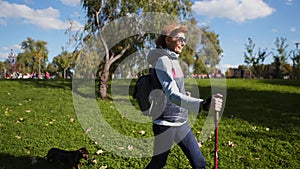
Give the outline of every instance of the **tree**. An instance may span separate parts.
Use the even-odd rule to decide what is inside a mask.
[[[194,66],[193,70],[194,68],[193,73],[196,74],[205,74],[209,73],[207,69],[206,68],[205,62],[203,62],[201,58],[203,58],[206,56],[196,55],[195,58]]]
[[[52,62],[53,63],[49,63],[47,66],[47,70],[50,74],[51,75],[55,75],[56,77],[58,70],[59,72],[59,68]]]
[[[26,40],[21,43],[21,47],[24,51],[23,53],[19,54],[17,61],[20,57],[20,64],[21,64],[26,67],[30,65],[32,70],[33,71],[37,71],[39,76],[40,74],[41,76],[41,69],[46,67],[46,63],[48,59],[48,50],[46,46],[47,44],[47,42],[39,40],[36,41],[28,37],[27,40]]]
[[[255,77],[261,77],[261,73],[262,67],[259,65],[263,63],[265,59],[265,58],[271,53],[267,54],[266,49],[261,50],[259,47],[258,52],[257,54],[254,50],[255,46],[255,44],[251,38],[248,38],[248,42],[249,43],[245,44],[246,51],[244,53],[244,61],[250,68],[250,79],[252,76],[252,72]]]
[[[291,51],[290,54],[290,59],[291,59],[293,63],[292,68],[292,77],[297,79],[300,78],[300,49],[298,49],[298,47],[300,43],[295,43],[296,47],[296,49]]]
[[[68,70],[72,67],[72,63],[73,64],[75,59],[76,53],[73,53],[67,52],[63,47],[62,50],[61,54],[60,54],[54,58],[53,57],[53,61],[52,63],[59,68],[57,71],[62,71],[63,73],[63,78],[67,78],[67,74],[68,74],[67,70]]]
[[[23,73],[28,73],[33,71],[34,60],[34,56],[33,58],[32,55],[28,52],[22,52],[24,53],[19,53],[17,57],[17,61],[16,64],[19,65],[20,69],[20,72]]]
[[[201,43],[206,45],[208,46],[204,47],[210,51],[208,56],[209,56],[208,60],[206,61],[209,61],[212,68],[216,68],[214,67],[220,62],[222,55],[221,55],[223,52],[222,47],[221,49],[220,44],[219,35],[212,31],[210,31],[206,29],[203,30],[205,37],[207,37],[209,42],[206,42],[204,38],[202,38],[203,42]]]
[[[132,52],[137,51],[145,44],[145,40],[150,40],[155,37],[152,35],[146,34],[135,35],[125,39],[117,44],[111,48],[108,47],[108,43],[104,37],[104,33],[106,29],[107,24],[123,16],[127,16],[133,13],[154,12],[163,12],[172,15],[180,17],[187,18],[191,13],[191,7],[192,3],[188,0],[172,1],[174,0],[156,1],[126,0],[114,1],[105,1],[85,0],[81,0],[83,8],[86,10],[86,15],[88,19],[85,27],[85,31],[98,37],[104,50],[104,60],[101,66],[100,74],[99,93],[102,98],[106,98],[109,96],[107,94],[108,82],[111,66],[123,57]],[[126,24],[131,27],[126,29],[139,29],[138,25]],[[118,29],[123,32],[124,28],[123,28]],[[156,20],[159,22],[159,19]],[[114,36],[113,34],[110,36]]]
[[[274,43],[276,48],[272,49],[276,52],[274,54],[273,52],[273,56],[274,62],[271,64],[273,64],[275,68],[274,77],[277,78],[282,78],[283,74],[284,71],[286,70],[285,67],[287,63],[288,56],[288,52],[286,50],[288,46],[288,44],[286,44],[286,40],[288,39],[282,37],[280,38],[277,37]]]
[[[0,79],[3,78],[5,78],[4,70],[5,68],[4,63],[0,61]]]
[[[204,62],[195,64],[194,70],[195,69],[200,70],[206,70],[203,72],[204,71],[200,72],[202,73],[206,72],[209,73],[214,73],[215,68],[218,63],[220,62],[222,55],[223,51],[220,46],[219,35],[212,31],[209,31],[208,28],[201,28],[202,31],[199,38],[200,38],[200,43],[196,45],[198,45],[196,53],[197,57],[195,58],[197,62]],[[196,74],[196,72],[200,73],[198,71],[194,71]],[[202,66],[198,68],[196,66]]]

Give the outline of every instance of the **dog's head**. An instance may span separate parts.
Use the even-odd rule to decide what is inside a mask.
[[[79,151],[80,155],[81,154],[84,159],[89,159],[89,153],[87,149],[83,147],[84,148],[80,148]]]

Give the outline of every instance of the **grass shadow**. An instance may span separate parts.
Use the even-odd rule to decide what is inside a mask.
[[[287,79],[262,79],[264,80],[259,80],[260,83],[270,84],[274,85],[275,83],[275,85],[290,86],[294,86],[298,87],[300,86],[300,82],[299,80]]]
[[[66,89],[72,89],[72,79],[38,79],[10,79],[7,81],[14,81],[20,83],[22,85],[26,85],[38,88],[51,88]]]
[[[53,169],[53,165],[52,167],[45,158],[37,157],[33,157],[25,156],[17,157],[13,155],[9,154],[0,154],[0,169]]]
[[[253,132],[247,133],[246,131],[238,134],[247,137],[251,137],[256,140],[259,137],[271,137],[277,139],[289,141],[293,141],[296,139],[300,140],[300,136],[297,130],[299,131],[299,125],[300,116],[298,108],[299,106],[300,94],[290,93],[286,93],[271,91],[254,91],[242,89],[228,89],[227,94],[227,98],[224,112],[223,117],[227,118],[238,119],[246,121],[252,126],[258,126],[268,128],[274,132],[267,134],[260,134],[257,132]],[[289,135],[285,134],[289,132]]]

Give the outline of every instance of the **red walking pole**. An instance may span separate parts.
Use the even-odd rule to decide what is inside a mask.
[[[214,165],[214,169],[218,169],[218,125],[219,117],[219,113],[220,112],[216,111],[215,118],[215,154]]]

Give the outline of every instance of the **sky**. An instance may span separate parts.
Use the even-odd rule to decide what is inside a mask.
[[[257,52],[259,48],[265,49],[269,52],[274,51],[275,46],[274,43],[277,37],[279,38],[283,37],[287,39],[286,43],[289,45],[287,50],[295,50],[295,42],[300,42],[300,24],[299,20],[300,16],[300,0],[201,0],[193,0],[193,12],[199,24],[209,26],[209,29],[219,35],[220,44],[223,51],[223,56],[220,65],[221,70],[225,70],[229,67],[235,67],[244,64],[244,57],[245,45],[249,36],[257,46],[253,49]],[[73,21],[74,30],[78,30],[84,25],[85,19],[85,14],[80,4],[80,0],[0,0],[0,61],[5,61],[12,48],[15,54],[21,52],[20,43],[30,37],[35,40],[42,40],[48,42],[47,47],[49,51],[48,58],[50,63],[55,56],[61,53],[63,47],[70,51],[73,47],[68,44],[69,35],[65,33],[70,26],[70,20]],[[270,63],[274,60],[270,54],[264,63]]]

